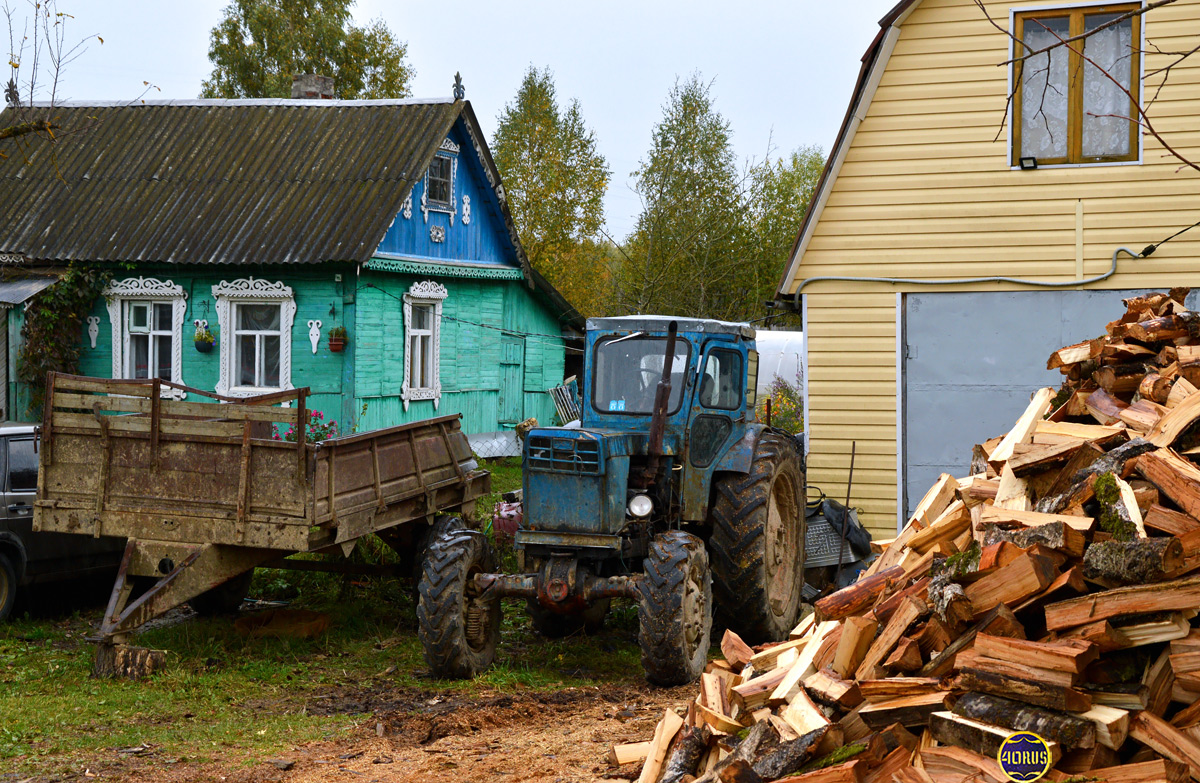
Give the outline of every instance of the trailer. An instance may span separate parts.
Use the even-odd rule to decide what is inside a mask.
[[[256,566],[289,567],[294,553],[350,554],[359,537],[377,534],[415,568],[434,529],[458,527],[461,516],[471,517],[476,499],[490,491],[490,474],[478,467],[456,414],[308,444],[307,388],[235,399],[160,380],[112,380],[51,373],[47,382],[40,436],[38,493],[34,503],[33,530],[128,539],[98,638],[97,673],[136,676],[161,665],[161,654],[125,646],[129,633],[150,619],[189,601],[199,612],[239,605]],[[153,578],[154,584],[136,596],[134,577]],[[294,442],[279,437],[290,429]]]

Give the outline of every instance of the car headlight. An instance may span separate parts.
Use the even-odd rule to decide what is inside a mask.
[[[637,494],[628,502],[628,512],[632,517],[639,518],[643,518],[649,516],[653,510],[653,502],[647,495],[641,494]]]

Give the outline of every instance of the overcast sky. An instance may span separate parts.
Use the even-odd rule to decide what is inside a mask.
[[[651,130],[674,80],[697,71],[712,81],[716,106],[731,123],[739,157],[761,159],[771,143],[777,156],[804,145],[818,145],[828,152],[844,114],[863,53],[878,30],[878,21],[896,0],[741,2],[622,0],[596,3],[462,0],[419,3],[359,0],[354,13],[359,22],[381,17],[408,47],[408,60],[416,68],[415,97],[449,96],[455,70],[462,73],[466,94],[490,139],[500,110],[512,99],[528,65],[553,69],[561,102],[577,97],[613,173],[606,204],[609,231],[620,238],[630,230],[640,207],[629,178],[649,147]],[[146,97],[194,98],[211,69],[207,56],[209,32],[217,23],[228,0],[60,0],[60,8],[73,14],[73,38],[93,33],[103,36],[67,71],[60,98],[125,100],[139,95],[146,80],[162,89]]]

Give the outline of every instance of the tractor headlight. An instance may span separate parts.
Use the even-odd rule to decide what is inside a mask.
[[[639,518],[643,518],[649,516],[653,510],[653,502],[647,495],[641,494],[637,494],[631,498],[628,504],[628,512],[632,517]]]

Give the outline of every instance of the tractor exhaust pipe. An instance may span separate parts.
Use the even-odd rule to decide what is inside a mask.
[[[671,321],[668,326],[668,331],[662,375],[657,385],[652,418],[650,423],[647,453],[649,457],[643,477],[647,485],[655,479],[659,470],[660,458],[663,454],[663,439],[671,392],[671,381],[677,333],[677,322]]]

